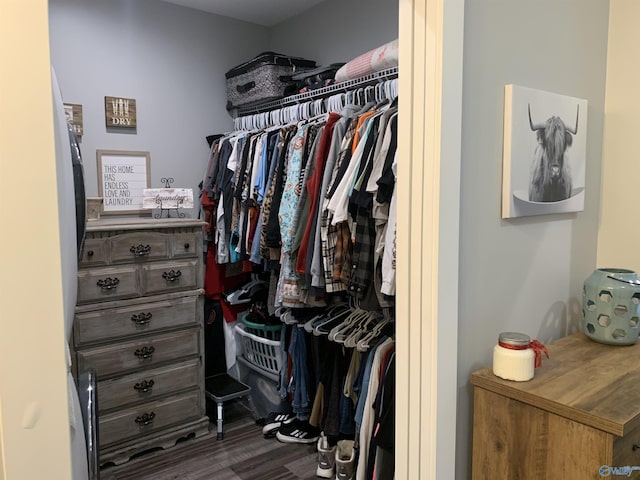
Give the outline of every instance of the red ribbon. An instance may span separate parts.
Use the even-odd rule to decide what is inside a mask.
[[[530,347],[534,350],[535,356],[535,368],[538,368],[542,366],[542,354],[543,352],[548,359],[549,355],[547,347],[537,340],[533,340],[530,344]]]
[[[533,340],[527,345],[515,345],[509,344],[502,342],[498,342],[501,347],[513,350],[522,350],[530,348],[534,350],[535,358],[534,367],[538,368],[542,366],[542,353],[544,353],[548,359],[549,357],[548,351],[546,346],[537,340]]]

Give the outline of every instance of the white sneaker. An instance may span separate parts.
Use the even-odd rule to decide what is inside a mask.
[[[340,440],[337,444],[335,456],[336,480],[351,480],[354,478],[355,468],[355,457],[354,440]]]
[[[318,477],[330,479],[334,477],[335,467],[335,456],[336,446],[330,447],[326,436],[322,433],[321,433],[317,443],[318,461],[318,465],[316,473]]]

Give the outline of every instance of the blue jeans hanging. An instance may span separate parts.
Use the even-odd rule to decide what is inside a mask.
[[[290,347],[290,353],[293,360],[293,371],[292,380],[289,386],[289,392],[293,394],[292,408],[297,417],[302,420],[308,419],[311,409],[311,402],[309,396],[309,389],[308,382],[309,378],[307,368],[307,356],[306,339],[304,334],[304,330],[297,327],[293,329]]]

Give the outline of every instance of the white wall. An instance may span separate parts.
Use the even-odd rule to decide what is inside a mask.
[[[595,267],[599,208],[609,2],[598,0],[537,1],[515,0],[469,0],[465,8],[464,76],[462,150],[458,369],[457,478],[468,479],[471,454],[472,390],[468,378],[474,370],[491,366],[493,348],[501,331],[521,331],[546,343],[578,330],[581,319],[581,294],[583,281]],[[501,220],[501,194],[503,86],[509,83],[584,98],[589,101],[585,209],[579,213]]]
[[[0,20],[0,50],[2,106],[0,110],[0,176],[4,181],[0,194],[0,214],[2,233],[0,240],[0,264],[4,272],[0,277],[0,439],[0,477],[9,480],[57,478],[71,479],[71,458],[63,304],[61,250],[52,105],[52,95],[48,41],[47,5],[45,0],[28,2],[9,2],[3,5]]]
[[[637,87],[640,83],[640,65],[635,61],[640,35],[638,28],[638,18],[640,18],[640,4],[633,0],[612,0],[609,24],[609,40],[605,113],[604,163],[602,188],[603,196],[601,208],[598,248],[598,267],[618,267],[631,269],[640,272],[640,249],[638,245],[638,237],[640,230],[635,213],[635,199],[637,195],[640,176],[640,143],[634,141],[640,128],[640,91]]]
[[[151,160],[150,174],[152,187],[162,187],[161,177],[174,177],[173,187],[193,188],[196,198],[199,192],[198,186],[207,163],[209,149],[205,139],[209,134],[227,132],[232,128],[231,118],[226,111],[226,90],[224,72],[256,55],[267,42],[267,28],[161,2],[148,0],[112,0],[106,1],[50,0],[51,54],[65,102],[83,104],[84,134],[81,144],[88,196],[97,196],[96,149],[149,151]],[[135,98],[137,103],[137,129],[135,133],[107,131],[104,115],[104,96]],[[198,212],[194,210],[187,213],[194,217]]]
[[[326,0],[305,12],[275,26],[270,29],[270,50],[289,55],[301,57],[316,61],[317,65],[327,65],[331,63],[346,62],[365,52],[398,38],[398,0]]]

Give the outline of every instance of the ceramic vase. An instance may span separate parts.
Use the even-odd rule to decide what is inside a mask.
[[[594,341],[614,345],[631,345],[637,343],[640,332],[640,281],[636,272],[631,270],[616,268],[602,268],[594,271],[584,282],[583,293],[583,332]]]

